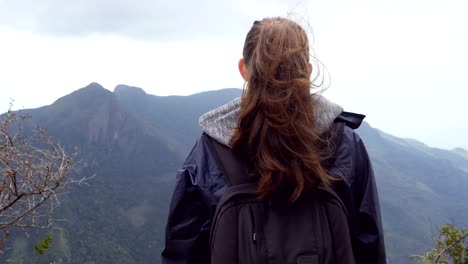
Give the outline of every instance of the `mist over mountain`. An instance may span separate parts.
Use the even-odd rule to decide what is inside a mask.
[[[58,217],[68,220],[55,223],[63,231],[53,231],[54,242],[52,247],[42,259],[42,263],[57,261],[65,263],[159,263],[159,255],[163,246],[165,222],[176,171],[201,132],[197,122],[200,115],[241,95],[241,89],[226,89],[201,93],[188,96],[156,96],[148,94],[140,88],[119,84],[112,93],[95,82],[57,100],[51,105],[23,111],[32,115],[28,125],[38,125],[44,129],[67,149],[77,146],[79,150],[79,160],[75,173],[86,175],[97,175],[85,185],[70,189],[68,194],[62,197],[62,205],[56,213]],[[407,256],[428,250],[433,243],[432,232],[437,226],[448,223],[468,227],[468,151],[461,149],[447,150],[431,148],[415,140],[397,138],[363,123],[358,132],[365,143],[372,161],[377,181],[381,204],[389,263],[412,263]],[[19,234],[11,240],[11,246],[6,255],[0,255],[0,261],[9,258],[18,258],[32,254],[35,241]],[[31,237],[41,237],[46,231],[41,231]]]

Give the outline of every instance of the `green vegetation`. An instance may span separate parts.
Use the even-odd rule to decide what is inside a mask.
[[[432,264],[436,263],[447,264],[468,264],[468,238],[467,240],[468,233],[468,229],[459,229],[451,225],[446,225],[441,227],[439,231],[439,237],[434,248],[430,251],[422,255],[418,255],[411,257],[417,260],[423,264]]]
[[[38,254],[43,255],[45,251],[49,248],[52,242],[52,237],[49,235],[47,235],[45,239],[41,241],[35,246],[35,250]]]
[[[160,253],[163,246],[165,222],[176,171],[201,132],[198,126],[198,117],[203,113],[240,95],[240,90],[232,89],[203,93],[191,96],[158,97],[146,94],[142,90],[121,86],[113,93],[94,84],[60,99],[50,106],[26,111],[32,118],[28,125],[39,124],[68,151],[78,146],[77,166],[71,175],[96,175],[84,185],[71,188],[61,197],[60,207],[54,208],[55,217],[53,224],[61,230],[38,230],[28,232],[29,238],[22,232],[11,230],[11,235],[6,241],[5,254],[0,256],[0,264],[7,259],[25,259],[28,264],[37,257],[33,247],[49,233],[54,241],[40,258],[40,263],[159,263]],[[433,247],[431,227],[451,223],[455,226],[465,226],[468,222],[468,172],[468,159],[456,152],[432,149],[420,144],[392,137],[363,124],[358,131],[367,147],[375,170],[381,204],[389,263],[415,263],[408,256],[428,251]]]

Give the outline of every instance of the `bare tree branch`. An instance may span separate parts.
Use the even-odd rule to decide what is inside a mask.
[[[23,228],[27,227],[36,228],[50,228],[54,222],[52,216],[55,207],[59,205],[58,195],[67,186],[73,184],[82,184],[92,177],[84,177],[76,179],[70,176],[76,155],[76,151],[69,154],[40,128],[34,129],[30,135],[26,136],[23,130],[24,121],[30,117],[26,115],[21,115],[11,110],[0,118],[0,229],[14,226]]]

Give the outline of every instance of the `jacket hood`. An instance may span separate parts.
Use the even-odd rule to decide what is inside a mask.
[[[234,130],[237,125],[237,121],[240,110],[241,98],[237,98],[220,107],[203,114],[199,119],[199,123],[202,130],[211,137],[220,143],[228,146]],[[337,117],[343,112],[343,108],[320,95],[314,94],[312,97],[312,101],[314,105],[314,113],[316,122],[315,131],[320,134],[327,131]]]

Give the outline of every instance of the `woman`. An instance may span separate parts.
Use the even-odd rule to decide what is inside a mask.
[[[310,95],[312,66],[309,61],[309,43],[305,31],[293,21],[283,18],[268,18],[256,21],[248,33],[244,45],[243,56],[238,65],[240,73],[247,83],[242,97],[203,115],[200,119],[200,125],[204,132],[178,172],[176,186],[170,208],[166,232],[165,248],[162,253],[163,263],[210,263],[209,235],[213,218],[217,205],[227,188],[225,178],[209,141],[213,140],[231,148],[232,152],[248,168],[249,176],[256,180],[258,196],[267,199],[278,195],[292,204],[320,186],[331,186],[340,197],[347,211],[352,254],[356,263],[385,263],[385,252],[379,205],[374,176],[368,156],[362,141],[353,129],[359,127],[364,116],[346,112],[339,106],[318,95]],[[323,137],[334,123],[344,123],[345,127],[335,148],[326,152],[320,147],[324,141]],[[328,153],[333,155],[329,168],[324,165]]]

